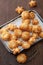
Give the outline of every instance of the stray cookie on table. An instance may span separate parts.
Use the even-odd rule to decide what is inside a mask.
[[[14,10],[19,14],[21,14],[24,10],[25,9],[21,6],[19,6]]]
[[[18,63],[25,63],[27,60],[27,55],[22,53],[18,55],[16,59]]]

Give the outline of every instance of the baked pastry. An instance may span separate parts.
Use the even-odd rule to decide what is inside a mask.
[[[30,17],[30,15],[28,11],[23,11],[21,15],[22,19],[24,20],[25,19],[29,19]]]
[[[26,22],[25,22],[20,25],[20,29],[24,31],[27,31],[28,29],[29,24]]]
[[[37,25],[33,25],[32,30],[32,32],[39,33],[42,31],[42,30],[41,26]]]
[[[15,31],[13,30],[17,29],[17,26],[11,23],[7,25],[7,29],[11,31]]]
[[[27,60],[27,56],[24,54],[22,53],[18,55],[17,58],[17,62],[20,63],[25,63]]]
[[[0,28],[0,34],[4,33],[2,32],[7,32],[8,30],[6,28],[2,28],[1,30]]]
[[[18,53],[20,53],[20,49],[18,48],[14,48],[12,51],[14,55]]]
[[[14,48],[18,47],[18,43],[17,45],[16,40],[12,40],[8,42],[8,43],[10,49],[14,49]]]
[[[30,44],[29,43],[25,41],[25,42],[22,43],[22,48],[27,49],[31,48],[30,47]]]
[[[29,44],[32,45],[33,45],[36,40],[36,38],[35,37],[31,37],[28,41]]]
[[[1,37],[2,39],[7,41],[11,39],[10,38],[11,34],[9,32],[5,31],[1,34]]]
[[[34,19],[35,17],[35,16],[34,12],[30,12],[29,15],[30,13],[30,19]]]
[[[37,6],[37,2],[34,0],[32,0],[29,2],[29,6],[32,7],[36,7]]]
[[[22,33],[23,32],[19,29],[15,29],[14,32],[14,33],[17,37],[21,37]]]
[[[25,9],[21,6],[19,6],[14,10],[19,14],[21,14],[24,10]]]
[[[36,33],[32,33],[32,37],[37,38],[35,39],[39,38],[38,34]]]
[[[39,37],[42,38],[43,38],[43,32],[40,32]]]
[[[39,22],[37,19],[33,19],[32,22],[33,25],[37,25]]]
[[[23,40],[27,41],[30,37],[30,33],[26,31],[25,30],[22,34],[22,36],[21,36]]]
[[[26,19],[21,22],[26,23],[30,24],[30,19]]]
[[[17,43],[19,47],[20,45],[21,47],[22,43],[20,40],[16,40],[16,44]]]
[[[17,40],[17,36],[15,34],[11,34],[11,40]]]

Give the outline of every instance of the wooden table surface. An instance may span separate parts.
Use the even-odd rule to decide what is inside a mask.
[[[43,40],[42,40],[33,46],[28,50],[22,52],[22,53],[26,53],[28,55],[28,59],[26,63],[24,64],[20,64],[16,62],[16,56],[14,56],[14,55],[9,53],[5,48],[1,42],[0,40],[0,65],[43,65]],[[43,19],[43,0],[37,0],[37,5],[38,3],[37,7],[33,8],[29,8],[28,4],[29,0],[0,0],[0,25],[10,20],[18,15],[15,11],[15,8],[18,6],[23,6],[26,10],[33,9],[37,11]],[[31,59],[31,54],[32,54],[34,50],[37,50],[37,54],[34,56],[33,57],[29,62],[30,57]]]

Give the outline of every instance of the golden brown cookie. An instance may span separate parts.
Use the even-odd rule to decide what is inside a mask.
[[[31,37],[28,41],[29,44],[32,45],[33,45],[36,40],[36,38],[35,37]]]
[[[17,37],[21,37],[22,33],[23,32],[19,29],[15,29],[14,32],[14,33]]]
[[[29,26],[27,22],[25,22],[20,25],[20,29],[24,31],[24,30],[27,31],[28,30],[28,26]]]
[[[14,55],[18,53],[20,53],[20,49],[18,48],[14,48],[12,51]]]
[[[29,2],[29,6],[32,7],[36,7],[37,5],[37,1],[33,0],[32,0]]]
[[[25,30],[22,34],[22,36],[21,36],[24,41],[25,39],[25,41],[29,39],[30,37],[30,33],[26,31]]]
[[[10,38],[11,34],[9,32],[5,31],[1,34],[1,37],[2,39],[7,41],[11,39]]]
[[[24,54],[22,53],[18,55],[17,58],[17,62],[20,63],[25,63],[27,60],[27,56]]]
[[[19,14],[21,14],[24,10],[25,9],[21,6],[19,6],[14,10]]]
[[[31,18],[30,17],[30,15],[28,11],[23,11],[21,15],[21,16],[23,20]]]
[[[30,47],[30,44],[29,43],[25,41],[25,42],[22,43],[22,48],[27,49],[31,48]]]
[[[30,19],[26,19],[21,22],[24,22],[30,24]]]
[[[9,48],[13,49],[14,48],[18,47],[18,43],[17,45],[16,40],[12,40],[8,42]]]
[[[20,45],[21,47],[22,43],[20,40],[16,40],[16,44],[17,43],[19,47]]]
[[[32,22],[33,25],[37,25],[39,22],[37,19],[33,19]]]
[[[35,17],[35,16],[34,12],[30,12],[30,19],[34,19]]]
[[[15,31],[13,30],[17,29],[17,26],[11,23],[7,25],[7,29],[11,31]]]
[[[37,25],[33,25],[32,30],[32,32],[39,33],[42,31],[42,30],[41,26]]]

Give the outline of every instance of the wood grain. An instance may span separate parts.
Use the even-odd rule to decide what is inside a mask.
[[[0,25],[10,20],[18,15],[15,11],[15,8],[20,5],[21,6],[23,6],[26,10],[33,9],[37,11],[43,19],[43,0],[37,0],[37,7],[33,8],[30,8],[28,4],[29,0],[0,0]],[[33,46],[28,50],[22,52],[22,53],[26,53],[28,55],[28,59],[29,60],[29,55],[31,55],[34,50],[37,50],[38,52],[36,56],[35,56],[29,61],[26,62],[25,64],[22,64],[23,65],[43,65],[43,40],[39,42]],[[21,64],[20,64],[16,62],[16,56],[14,56],[14,55],[9,53],[5,48],[1,42],[0,40],[0,65],[21,65]]]

